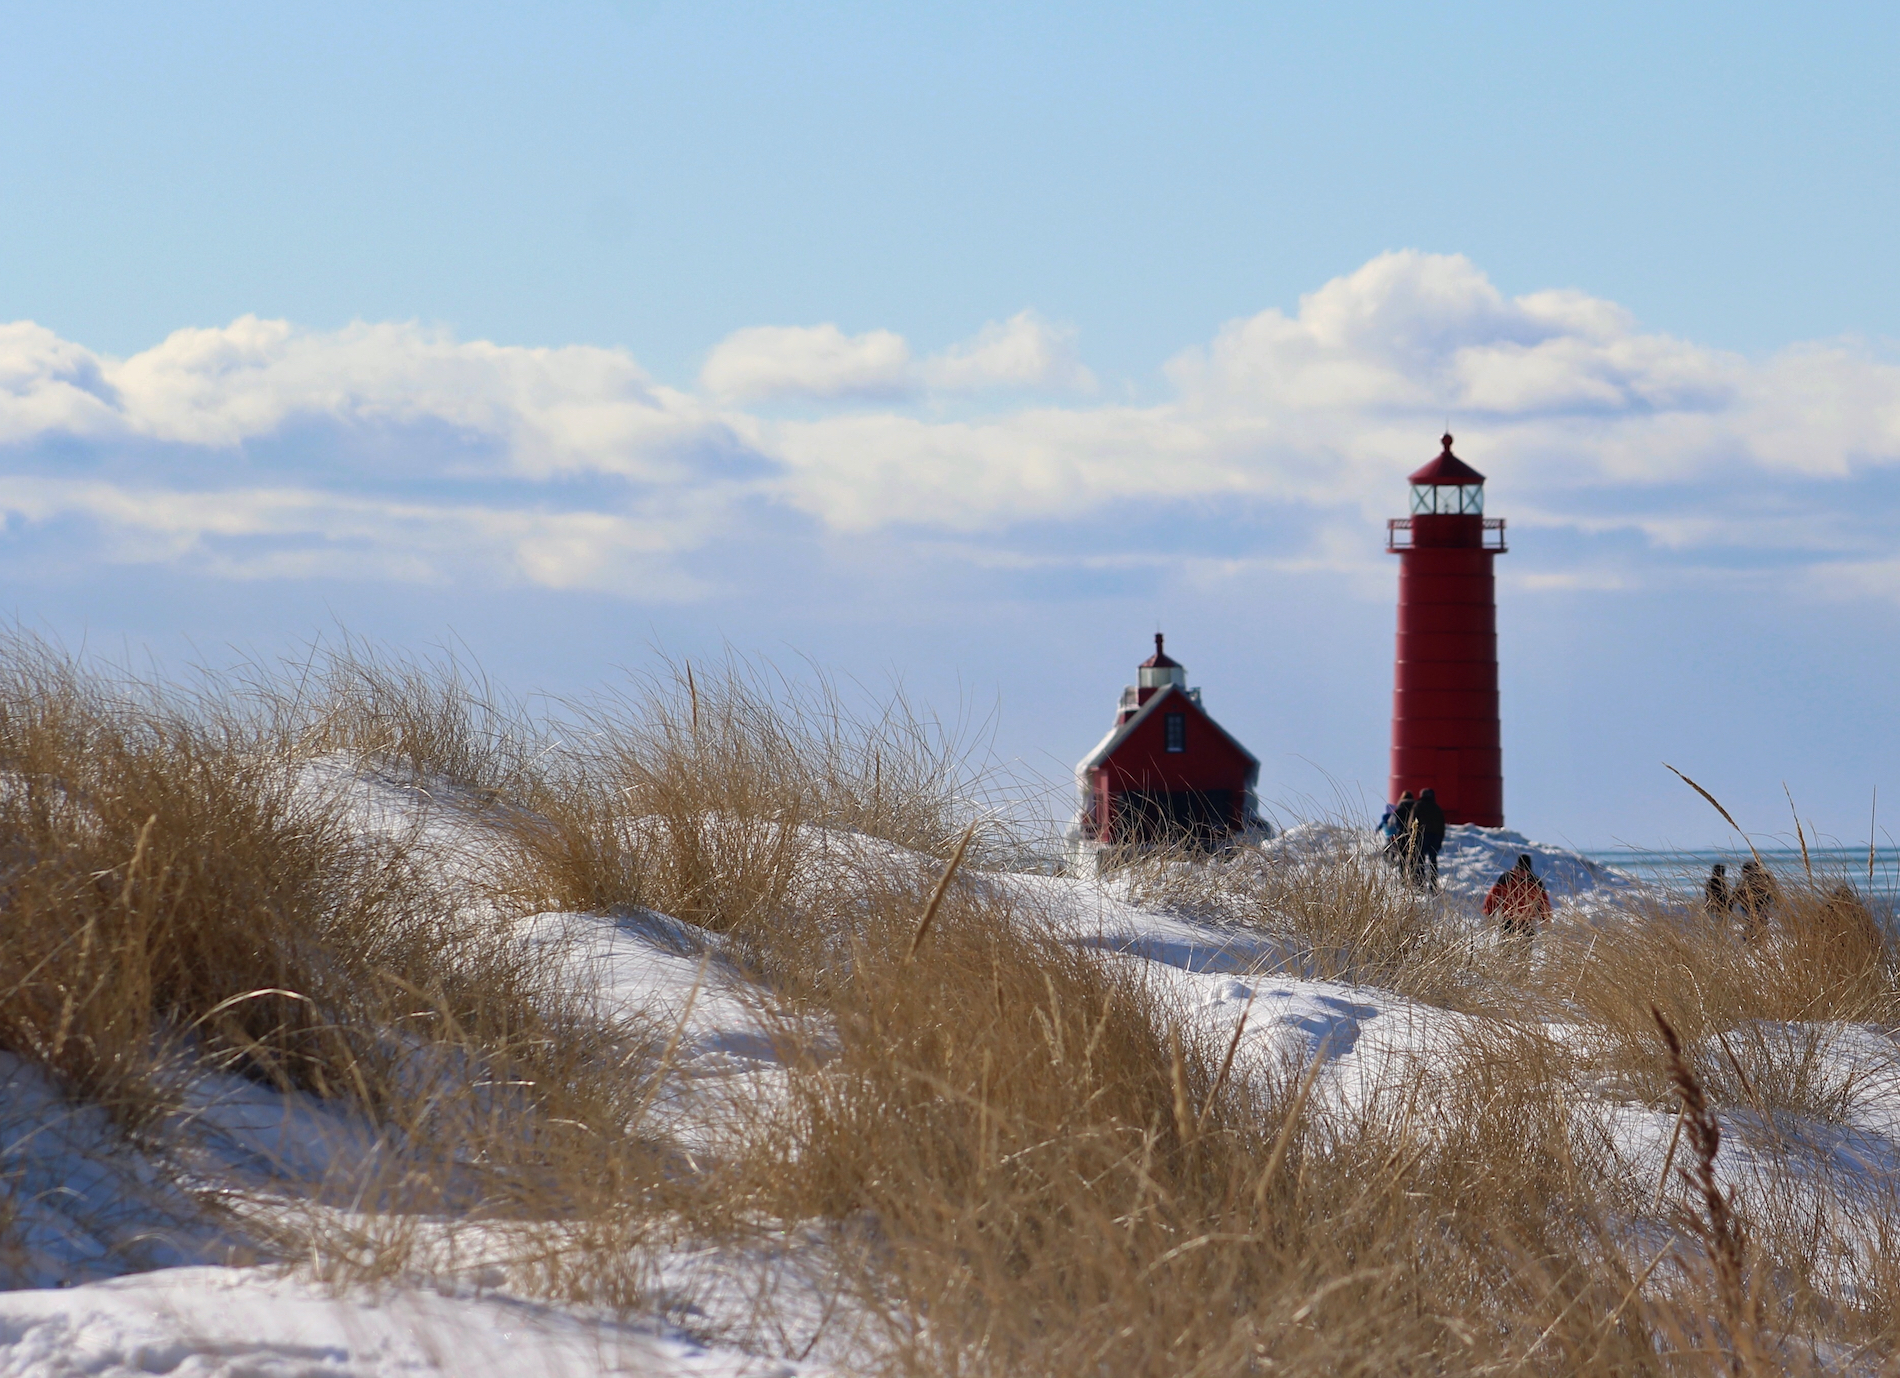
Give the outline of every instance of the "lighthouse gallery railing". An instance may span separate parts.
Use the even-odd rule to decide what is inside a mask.
[[[1413,549],[1413,519],[1409,517],[1388,519],[1388,551],[1400,551]],[[1482,549],[1503,553],[1508,549],[1505,538],[1505,518],[1483,518],[1482,523]]]

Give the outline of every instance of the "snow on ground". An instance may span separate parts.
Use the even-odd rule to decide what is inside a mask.
[[[748,982],[725,956],[717,936],[671,917],[652,913],[619,916],[556,912],[534,915],[517,923],[518,937],[543,955],[544,962],[577,988],[593,990],[606,1017],[626,1021],[645,1033],[656,1053],[671,1047],[666,1079],[648,1109],[648,1125],[667,1134],[690,1153],[711,1147],[712,1118],[720,1115],[731,1082],[742,1082],[748,1099],[776,1093],[783,1084],[783,1071],[774,1038],[786,1019],[767,994]],[[809,1041],[823,1032],[806,1028],[799,1030]]]
[[[48,1288],[68,1282],[196,1262],[216,1254],[222,1236],[170,1174],[148,1156],[123,1149],[121,1136],[101,1108],[67,1102],[36,1068],[0,1052],[0,1168],[8,1214],[5,1248],[0,1249],[0,1277],[9,1287]]]
[[[31,1066],[0,1057],[0,1166],[13,1225],[0,1306],[0,1375],[361,1376],[432,1374],[812,1375],[852,1367],[835,1347],[800,1365],[697,1342],[660,1322],[632,1323],[505,1294],[506,1270],[446,1269],[451,1284],[331,1291],[241,1254],[233,1223],[189,1189],[195,1182],[264,1201],[279,1185],[321,1180],[333,1156],[383,1152],[375,1132],[329,1106],[232,1077],[201,1074],[183,1086],[175,1123],[190,1151],[162,1164],[124,1143],[98,1109],[68,1104]],[[1395,1091],[1433,1095],[1484,1021],[1372,988],[1287,975],[1287,946],[1267,931],[1141,908],[1118,880],[1019,874],[979,880],[1011,890],[1067,940],[1133,966],[1179,1015],[1222,1042],[1245,1020],[1238,1072],[1280,1074],[1321,1061],[1316,1105],[1347,1113]],[[725,1085],[767,1090],[785,1075],[774,1046],[772,1001],[725,958],[717,936],[665,916],[547,913],[512,922],[552,977],[595,994],[603,1011],[660,1044],[677,1038],[669,1087],[654,1112],[690,1152]],[[1748,1035],[1807,1042],[1819,1082],[1839,1088],[1843,1112],[1833,1125],[1734,1115],[1722,1167],[1731,1180],[1745,1180],[1788,1154],[1789,1135],[1834,1174],[1900,1171],[1900,1051],[1886,1032],[1850,1026],[1773,1025]],[[698,1331],[724,1333],[771,1287],[789,1327],[783,1351],[798,1354],[832,1311],[822,1243],[790,1234],[743,1257],[683,1241],[657,1242],[647,1266],[657,1306]],[[303,787],[346,799],[364,829],[419,838],[443,889],[465,905],[488,905],[510,822],[489,799],[403,784],[328,758],[308,770]],[[1504,829],[1450,828],[1440,865],[1451,912],[1464,911],[1524,852],[1564,908],[1586,913],[1633,882],[1610,869]],[[1579,1085],[1575,1114],[1605,1136],[1633,1182],[1657,1182],[1675,1121],[1667,1111],[1633,1103],[1610,1086]],[[831,881],[879,874],[919,886],[940,873],[941,863],[868,838],[826,833],[816,851]],[[1377,850],[1376,838],[1316,824],[1291,830],[1261,847],[1262,865]],[[483,1236],[453,1241],[479,1261]],[[1545,1032],[1570,1045],[1578,1031],[1556,1024]]]
[[[1125,887],[1112,877],[1102,881],[1026,874],[1007,878],[1007,883],[1071,942],[1187,971],[1250,972],[1281,963],[1285,944],[1264,931],[1220,928],[1184,917],[1146,910],[1127,900]]]
[[[308,1182],[322,1180],[338,1162],[358,1165],[387,1146],[375,1127],[338,1106],[301,1093],[285,1093],[233,1073],[200,1072],[178,1087],[179,1104],[169,1124],[172,1135],[190,1146],[189,1165],[192,1175],[202,1180],[267,1183],[279,1180]]]
[[[777,1054],[759,1016],[769,1002],[729,963],[714,935],[668,916],[650,913],[622,916],[554,912],[535,915],[518,922],[516,933],[579,988],[594,990],[608,1016],[641,1021],[663,1037],[680,1032],[673,1067],[688,1076],[700,1076],[750,1072],[778,1064]]]
[[[492,795],[450,784],[414,781],[366,768],[345,753],[333,753],[310,760],[299,771],[294,787],[304,799],[340,806],[365,836],[399,839],[428,871],[443,893],[465,909],[492,907],[492,896],[510,851],[509,826],[518,816],[506,804],[498,804]]]
[[[1570,850],[1531,841],[1514,830],[1466,825],[1449,825],[1439,859],[1440,886],[1448,896],[1480,901],[1502,873],[1516,865],[1519,855],[1530,855],[1535,873],[1543,880],[1555,904],[1590,900],[1602,892],[1621,892],[1636,884],[1631,877]],[[1347,855],[1375,856],[1383,852],[1384,840],[1371,831],[1329,823],[1311,823],[1293,827],[1260,846],[1264,856],[1291,860],[1318,859]]]
[[[152,1271],[66,1290],[21,1290],[0,1294],[0,1375],[37,1378],[128,1378],[132,1375],[175,1374],[182,1378],[401,1378],[436,1374],[571,1378],[610,1373],[665,1378],[792,1378],[811,1369],[698,1345],[677,1333],[495,1296],[402,1289],[337,1296],[268,1268],[185,1267]]]
[[[1511,829],[1456,825],[1448,827],[1439,859],[1441,886],[1451,894],[1481,899],[1502,873],[1515,865],[1520,855],[1530,855],[1534,872],[1543,880],[1554,902],[1581,900],[1600,890],[1620,891],[1635,884],[1630,877],[1569,850],[1534,842]]]
[[[1187,1015],[1220,1040],[1241,1029],[1236,1064],[1269,1073],[1297,1070],[1318,1059],[1326,1072],[1319,1086],[1322,1104],[1338,1110],[1358,1112],[1371,1109],[1380,1097],[1402,1096],[1448,1062],[1480,1021],[1470,1016],[1414,1002],[1377,989],[1327,981],[1291,979],[1270,975],[1241,977],[1163,968],[1154,973]]]

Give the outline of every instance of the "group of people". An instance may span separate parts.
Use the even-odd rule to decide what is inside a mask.
[[[1742,916],[1744,937],[1751,940],[1767,931],[1769,914],[1779,901],[1779,891],[1773,876],[1758,858],[1743,862],[1739,880],[1733,886],[1727,879],[1725,863],[1715,863],[1704,890],[1704,910],[1711,917],[1726,920],[1729,913],[1739,911]]]
[[[1388,805],[1380,823],[1387,858],[1419,889],[1435,893],[1439,888],[1439,855],[1445,839],[1447,817],[1432,788],[1427,787],[1416,798],[1407,790],[1396,803]],[[1483,913],[1496,921],[1507,940],[1529,940],[1540,924],[1548,921],[1553,911],[1547,888],[1535,874],[1530,855],[1521,853],[1515,865],[1498,878],[1484,900]]]
[[[1704,889],[1704,912],[1711,918],[1725,923],[1731,913],[1740,913],[1742,940],[1752,943],[1769,935],[1771,917],[1782,904],[1782,892],[1771,871],[1758,858],[1743,862],[1738,880],[1730,885],[1724,864],[1715,864]],[[1798,905],[1802,925],[1809,939],[1842,942],[1862,952],[1879,952],[1884,943],[1881,927],[1869,906],[1851,884],[1838,880],[1819,896],[1819,902]]]
[[[1439,888],[1439,855],[1445,840],[1447,817],[1432,788],[1424,788],[1416,798],[1407,790],[1396,803],[1387,805],[1380,824],[1385,856],[1420,890],[1435,894]],[[1715,864],[1704,888],[1704,913],[1725,923],[1732,912],[1741,915],[1743,939],[1752,942],[1768,934],[1771,915],[1782,899],[1779,887],[1768,867],[1757,858],[1742,863],[1739,878],[1731,884],[1725,864]],[[1540,925],[1551,920],[1552,905],[1547,888],[1534,871],[1531,855],[1520,854],[1515,865],[1498,877],[1483,902],[1483,915],[1495,920],[1506,941],[1528,943]],[[1878,948],[1878,928],[1866,905],[1849,885],[1839,884],[1829,894],[1824,908],[1836,928]]]

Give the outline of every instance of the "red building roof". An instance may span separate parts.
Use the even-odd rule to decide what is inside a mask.
[[[1410,475],[1409,484],[1421,486],[1482,485],[1485,480],[1483,475],[1452,453],[1453,436],[1447,432],[1442,438],[1442,452],[1433,460]]]
[[[1164,644],[1164,635],[1158,631],[1155,635],[1155,654],[1138,667],[1144,669],[1169,668],[1180,668],[1178,663],[1166,655],[1163,648]]]

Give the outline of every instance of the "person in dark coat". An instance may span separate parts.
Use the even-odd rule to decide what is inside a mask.
[[[1738,884],[1734,893],[1734,903],[1743,915],[1743,936],[1748,942],[1765,935],[1768,929],[1768,916],[1779,900],[1778,886],[1765,866],[1756,858],[1743,863]]]
[[[1439,889],[1438,857],[1444,841],[1447,824],[1446,814],[1435,798],[1435,789],[1428,787],[1421,792],[1413,814],[1413,822],[1417,831],[1417,842],[1414,854],[1414,881],[1423,887],[1435,892]],[[1425,877],[1429,866],[1429,883]]]
[[[1483,913],[1488,917],[1495,917],[1506,940],[1522,939],[1527,945],[1541,923],[1548,922],[1553,912],[1547,889],[1532,869],[1532,858],[1527,854],[1520,854],[1515,866],[1501,875],[1491,888],[1483,904]]]
[[[1726,868],[1724,863],[1715,863],[1705,887],[1704,910],[1711,917],[1726,917],[1735,906],[1735,894],[1726,877]]]
[[[1408,853],[1410,849],[1413,818],[1416,802],[1410,790],[1403,792],[1396,803],[1388,806],[1386,817],[1382,821],[1382,828],[1386,835],[1385,854],[1400,870],[1409,876],[1411,868]]]

